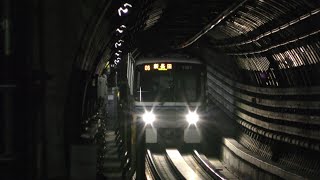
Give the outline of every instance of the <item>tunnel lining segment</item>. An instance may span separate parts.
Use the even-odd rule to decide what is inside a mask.
[[[223,141],[224,145],[237,156],[247,162],[261,169],[270,173],[278,176],[285,179],[298,180],[302,179],[306,179],[305,177],[295,174],[284,169],[276,165],[270,161],[268,160],[263,160],[262,157],[258,157],[252,153],[252,152],[245,148],[235,140],[230,138],[224,138]]]

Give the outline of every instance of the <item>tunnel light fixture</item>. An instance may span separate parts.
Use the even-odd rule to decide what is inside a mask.
[[[155,115],[151,112],[146,111],[143,115],[142,118],[146,125],[147,124],[152,124],[155,120]]]
[[[132,5],[128,3],[124,3],[126,4],[122,4],[124,5],[122,6],[118,9],[118,14],[120,17],[128,13],[129,12],[129,8],[132,8]]]
[[[116,29],[116,33],[117,32],[121,34],[123,33],[126,28],[126,26],[125,25],[121,25],[120,27]]]
[[[118,57],[118,59],[117,57],[114,61],[114,64],[117,65],[121,60],[122,59]]]
[[[186,115],[186,119],[189,124],[196,124],[199,120],[199,116],[196,112],[192,112],[188,111],[190,112]]]
[[[124,30],[117,28],[116,31],[121,34],[121,32],[122,34]]]
[[[122,46],[122,44],[124,41],[120,39],[121,40],[118,40],[115,44],[115,48],[118,48]]]
[[[120,27],[115,30],[119,33],[123,33],[123,32],[126,27],[125,25],[121,25]]]

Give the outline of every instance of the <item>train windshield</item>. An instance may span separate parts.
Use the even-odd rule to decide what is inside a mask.
[[[154,63],[152,64],[144,64],[136,66],[135,87],[135,91],[134,95],[136,101],[151,102],[196,102],[201,100],[203,96],[204,90],[204,66],[200,64],[173,63]]]

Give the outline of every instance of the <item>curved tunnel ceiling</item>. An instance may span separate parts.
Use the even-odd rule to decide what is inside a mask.
[[[105,12],[101,14],[104,18],[96,28],[96,35],[97,42],[95,47],[102,47],[102,49],[95,48],[97,52],[90,54],[101,54],[93,59],[104,59],[100,64],[101,67],[108,59],[111,63],[115,52],[114,43],[120,38],[125,39],[126,43],[126,47],[129,51],[134,52],[135,56],[156,54],[175,51],[193,39],[197,40],[192,47],[197,46],[207,47],[211,51],[228,55],[237,65],[241,69],[249,71],[266,71],[271,68],[276,69],[288,69],[308,65],[318,64],[320,57],[319,47],[320,47],[319,35],[320,27],[320,2],[311,0],[302,1],[294,0],[255,0],[239,1],[209,0],[203,1],[189,0],[185,1],[181,0],[174,1],[164,0],[141,0],[132,3],[133,7],[130,15],[131,17],[124,21],[120,21],[116,13],[118,7],[122,5],[118,2],[107,3]],[[117,35],[116,29],[123,24],[127,25],[127,32],[121,35]],[[189,48],[181,48],[179,52]],[[84,59],[84,63],[90,63]],[[92,62],[91,67],[95,65]]]
[[[141,31],[140,31],[136,40],[139,47],[144,50],[159,49],[166,49],[164,50],[172,49],[176,46],[183,43],[203,29],[212,19],[217,17],[226,9],[227,9],[232,1],[228,0],[228,1],[217,0],[213,1],[204,1],[186,0],[188,1],[180,0],[176,1],[169,1],[161,3],[156,2],[157,8],[160,9],[164,7],[157,4],[165,4],[165,9],[160,10],[162,13],[158,15],[157,10],[156,12],[152,11],[146,15],[149,17],[145,23],[144,22],[145,28]],[[150,19],[157,19],[157,22],[150,25]],[[152,39],[152,42],[149,40]]]
[[[282,0],[278,1],[272,0],[247,1],[243,3],[245,1],[221,1],[217,0],[213,1],[179,1],[161,2],[158,0],[150,5],[155,9],[146,14],[147,17],[144,23],[144,27],[137,39],[138,44],[147,44],[148,47],[174,47],[185,42],[194,36],[213,20],[234,5],[241,4],[233,13],[221,21],[217,18],[218,23],[207,35],[216,49],[221,49],[229,55],[250,55],[265,52],[278,46],[283,46],[313,36],[317,36],[319,28],[319,14],[320,3],[317,1],[308,1]],[[155,43],[151,44],[150,39]]]
[[[226,11],[231,5],[240,3],[240,1],[234,2],[230,0],[212,0],[208,1],[184,0],[171,1],[165,0],[142,0],[140,1],[132,2],[132,7],[129,16],[125,17],[118,17],[115,12],[117,12],[117,8],[123,6],[118,2],[116,3],[112,2],[106,13],[100,15],[105,17],[106,24],[109,23],[108,35],[112,37],[111,39],[105,38],[111,53],[112,55],[116,50],[113,45],[121,39],[126,42],[126,49],[133,49],[138,48],[142,54],[156,53],[157,54],[175,50],[177,46],[187,41],[199,32],[209,23],[214,19],[220,16],[222,12]],[[122,25],[126,25],[126,31],[120,34],[116,31]],[[107,57],[112,59],[115,57]]]
[[[282,0],[272,1],[249,1],[229,18],[207,34],[209,40],[212,48],[223,52],[235,58],[240,67],[247,70],[266,71],[269,67],[270,61],[274,61],[279,69],[284,69],[307,65],[315,64],[319,62],[319,36],[320,28],[319,17],[320,7],[318,1],[287,1]]]

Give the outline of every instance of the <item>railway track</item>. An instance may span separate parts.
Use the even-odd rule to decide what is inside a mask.
[[[147,150],[146,161],[146,175],[147,179],[163,180],[188,179],[199,180],[208,179],[212,179],[216,180],[217,179],[221,180],[222,179],[227,179],[217,171],[205,156],[200,154],[196,151],[188,154],[182,154],[176,149],[166,149],[165,153],[153,153],[149,150]]]

